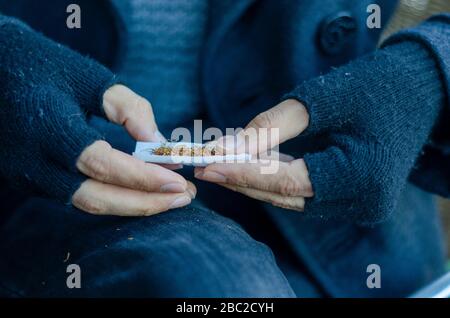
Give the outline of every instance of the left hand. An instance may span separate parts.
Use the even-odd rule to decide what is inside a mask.
[[[305,198],[314,196],[304,159],[294,159],[284,155],[274,156],[272,151],[271,158],[276,157],[278,168],[277,173],[267,174],[260,173],[269,162],[260,160],[255,163],[223,163],[212,164],[204,168],[195,168],[195,177],[202,180],[216,183],[230,189],[241,193],[255,199],[267,202],[277,206],[292,210],[303,211],[305,203]],[[257,154],[259,159],[264,159],[266,152],[279,144],[297,136],[307,128],[309,123],[309,116],[305,107],[298,100],[290,99],[258,115],[249,123],[245,129],[235,136],[225,136],[214,143],[225,153],[239,153],[248,152],[253,155]],[[279,128],[279,137],[277,141],[258,138],[256,143],[246,144],[244,136],[248,135],[250,130],[254,129],[257,133],[262,128]]]

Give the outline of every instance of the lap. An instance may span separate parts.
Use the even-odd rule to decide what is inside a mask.
[[[0,265],[0,284],[10,295],[27,296],[194,296],[294,296],[292,291],[284,276],[277,266],[272,253],[268,247],[252,239],[238,224],[207,209],[196,203],[192,206],[145,218],[98,217],[75,210],[47,200],[34,198],[28,200],[0,226],[0,252],[4,260]],[[78,264],[81,270],[81,289],[68,289],[66,283],[68,264]]]

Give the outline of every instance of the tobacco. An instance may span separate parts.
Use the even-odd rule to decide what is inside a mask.
[[[152,150],[152,155],[169,156],[189,156],[193,157],[204,156],[216,156],[216,150],[214,147],[202,146],[189,146],[181,145],[173,147],[165,145],[159,147]]]

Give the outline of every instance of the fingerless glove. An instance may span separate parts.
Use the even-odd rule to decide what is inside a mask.
[[[70,49],[53,41],[34,31],[22,22],[0,15],[0,176],[16,188],[48,196],[68,203],[73,193],[85,178],[75,169],[75,162],[83,149],[102,136],[87,125],[85,119],[87,113],[103,115],[102,100],[103,92],[116,81],[115,76],[107,69],[93,60],[82,56]]]
[[[429,136],[444,103],[444,87],[437,62],[423,45],[413,41],[400,41],[389,45],[372,54],[336,69],[325,75],[305,82],[284,98],[295,98],[305,105],[310,115],[309,128],[302,134],[313,142],[319,138],[325,139],[328,147],[324,150],[306,154],[305,159],[315,194],[313,198],[307,200],[305,210],[307,215],[323,218],[342,218],[362,224],[372,224],[383,221],[395,208],[397,200],[418,157]]]

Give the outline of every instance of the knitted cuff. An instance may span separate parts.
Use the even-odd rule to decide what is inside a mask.
[[[440,14],[433,16],[417,27],[411,29],[407,29],[394,34],[382,43],[382,48],[407,41],[419,43],[421,47],[427,49],[430,55],[436,63],[440,72],[441,79],[444,85],[445,91],[450,93],[450,64],[448,59],[450,56],[450,13],[445,14]],[[447,105],[450,105],[450,94],[447,93]]]
[[[80,107],[100,117],[105,117],[103,106],[103,96],[106,90],[119,82],[118,77],[116,76],[104,66],[89,58],[79,56],[72,59],[72,67],[76,70],[66,74],[68,81],[74,93],[74,97],[79,102]]]
[[[310,115],[310,125],[304,134],[328,133],[330,143],[329,148],[305,155],[305,159],[314,191],[314,197],[306,200],[305,213],[311,216],[325,218],[344,218],[363,223],[373,223],[384,219],[395,207],[397,197],[406,181],[409,172],[431,129],[442,103],[443,88],[436,63],[428,51],[416,42],[404,42],[392,45],[337,69],[326,75],[307,81],[285,97],[297,99],[304,104]]]
[[[79,156],[84,149],[102,137],[98,132],[86,124],[84,114],[79,112],[78,104],[71,97],[52,87],[43,87],[36,89],[28,95],[28,109],[25,110],[30,116],[36,114],[36,108],[46,115],[40,119],[40,123],[35,128],[29,138],[39,143],[36,159],[37,163],[33,169],[34,173],[32,178],[41,192],[64,203],[69,203],[72,196],[86,177],[79,173],[76,167],[76,162]]]
[[[2,57],[2,65],[13,82],[9,85],[28,86],[24,89],[42,85],[53,85],[57,87],[63,92],[72,96],[78,103],[81,108],[100,116],[104,115],[102,104],[104,91],[117,82],[116,76],[108,69],[91,58],[85,57],[74,51],[54,41],[35,31],[19,20],[12,18],[1,17],[0,24],[0,53]]]
[[[67,205],[72,205],[72,195],[77,191],[80,186],[87,178],[87,177],[78,172],[74,173],[71,173],[57,165],[45,163],[40,164],[40,176],[35,176],[35,182],[39,182],[40,192],[47,197],[52,198],[61,203]]]
[[[415,103],[414,95],[419,94],[435,94],[440,87],[435,82],[440,80],[435,61],[431,58],[430,53],[419,44],[412,42],[402,42],[378,51],[334,70],[327,74],[304,82],[291,92],[285,95],[283,99],[295,99],[302,103],[308,111],[310,118],[309,127],[301,134],[305,136],[330,131],[336,131],[351,124],[354,116],[354,107],[383,107],[383,103],[407,104],[408,102]]]
[[[72,97],[52,87],[44,87],[36,88],[30,95],[29,108],[40,108],[46,115],[33,133],[35,140],[41,140],[41,145],[47,156],[60,164],[70,171],[77,172],[76,166],[76,161],[83,150],[97,140],[103,139],[100,133],[88,125],[84,114],[80,112],[77,104]],[[29,109],[30,114],[34,113],[33,109]]]

